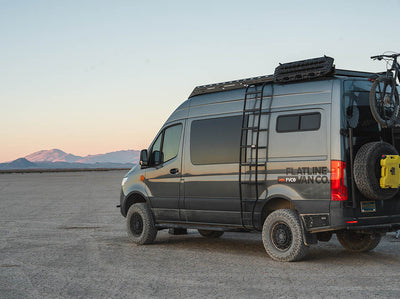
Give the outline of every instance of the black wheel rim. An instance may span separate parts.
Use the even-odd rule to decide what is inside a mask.
[[[132,215],[130,223],[131,229],[132,232],[134,236],[139,236],[142,234],[143,230],[143,220],[141,216],[137,213],[136,213]]]
[[[273,244],[277,249],[281,251],[285,251],[290,248],[293,239],[292,236],[292,232],[290,228],[287,224],[283,222],[279,222],[274,225],[271,231],[271,237]]]

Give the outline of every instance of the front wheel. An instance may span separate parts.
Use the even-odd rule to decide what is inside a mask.
[[[366,252],[372,250],[377,247],[381,239],[381,235],[377,233],[373,233],[369,234],[355,232],[349,231],[342,231],[337,233],[337,237],[340,243],[347,251],[352,252]]]
[[[301,260],[307,254],[308,248],[304,243],[303,238],[302,228],[299,217],[295,210],[287,209],[281,209],[273,212],[267,217],[264,223],[262,231],[262,238],[265,249],[272,259],[279,261],[284,261],[288,262]]]
[[[136,203],[131,206],[128,211],[126,219],[127,219],[127,230],[129,238],[135,243],[139,245],[148,244],[153,243],[156,237],[157,231],[154,224],[154,220],[151,211],[146,203]]]
[[[384,77],[378,77],[374,82],[371,87],[369,98],[371,112],[376,121],[384,128],[389,128],[395,125],[398,119],[399,113],[399,97],[395,82],[391,79]]]

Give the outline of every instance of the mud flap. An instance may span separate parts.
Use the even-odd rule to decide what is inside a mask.
[[[301,216],[301,223],[303,235],[303,241],[306,246],[311,246],[309,245],[317,244],[318,242],[317,236],[315,233],[313,234],[309,232],[305,229],[305,226],[303,218]]]

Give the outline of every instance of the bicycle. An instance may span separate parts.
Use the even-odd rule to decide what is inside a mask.
[[[399,104],[399,96],[397,88],[396,79],[400,81],[400,66],[397,61],[397,57],[400,56],[400,53],[387,55],[385,54],[373,56],[370,59],[385,60],[389,64],[391,60],[392,62],[391,66],[387,68],[386,74],[375,79],[372,85],[369,97],[371,112],[376,121],[384,128],[389,128],[394,126],[398,121],[400,105]]]

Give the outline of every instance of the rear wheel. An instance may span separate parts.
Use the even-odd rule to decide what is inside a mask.
[[[198,230],[199,234],[204,237],[211,238],[217,238],[221,237],[224,233],[224,231],[205,230],[199,229]]]
[[[154,220],[151,211],[148,207],[146,203],[136,203],[131,206],[128,211],[127,216],[127,230],[129,238],[135,243],[139,245],[148,244],[153,243],[156,237],[157,231],[154,224]]]
[[[378,77],[374,82],[371,87],[370,96],[369,98],[370,102],[370,108],[373,116],[378,123],[384,128],[393,126],[397,122],[399,114],[399,96],[396,88],[393,89],[392,86],[396,86],[396,84],[392,84],[394,80],[384,77]]]
[[[298,216],[295,210],[285,209],[281,209],[273,212],[267,217],[263,225],[262,236],[263,242],[265,249],[272,259],[279,261],[297,261],[303,259],[307,253],[308,248],[303,241],[302,227]]]
[[[348,251],[353,252],[366,252],[372,250],[377,247],[381,239],[381,235],[377,233],[368,234],[349,231],[343,231],[337,233],[337,237],[342,246]]]

